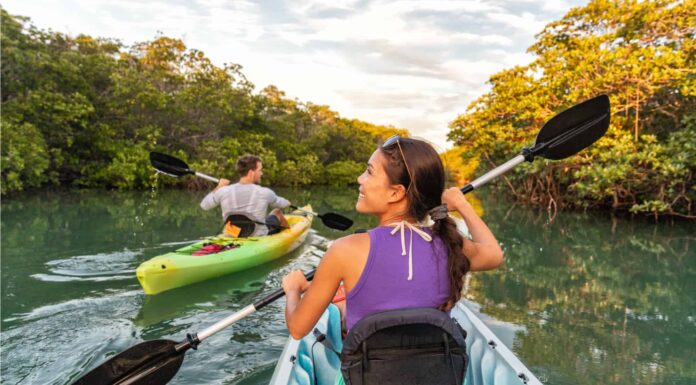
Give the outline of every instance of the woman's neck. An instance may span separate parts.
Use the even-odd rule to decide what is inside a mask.
[[[379,226],[386,226],[393,223],[397,223],[401,221],[406,221],[412,223],[418,222],[414,218],[404,213],[386,213],[379,216]]]

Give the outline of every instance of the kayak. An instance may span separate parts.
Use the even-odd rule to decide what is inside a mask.
[[[308,211],[312,211],[312,207],[308,205],[285,216],[290,227],[274,235],[257,237],[235,238],[223,234],[201,240],[170,253],[155,257],[141,264],[136,271],[136,276],[146,294],[155,294],[172,289],[251,268],[278,258],[294,250],[304,242],[309,232],[313,217]],[[210,250],[223,250],[218,252],[210,252]]]
[[[469,363],[464,384],[469,385],[515,384],[524,385],[542,385],[538,379],[467,306],[464,301],[460,301],[451,311],[451,315],[467,333],[466,338],[466,349],[469,356]],[[335,385],[341,363],[338,355],[323,344],[316,343],[315,333],[311,333],[300,340],[289,338],[275,368],[270,385]],[[340,327],[340,313],[334,305],[330,305],[315,326],[326,338],[336,351],[340,352],[343,346]]]

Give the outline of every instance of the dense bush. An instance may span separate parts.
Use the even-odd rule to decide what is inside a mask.
[[[325,168],[324,180],[324,184],[328,185],[337,186],[352,184],[357,184],[357,177],[363,173],[366,168],[366,162],[358,163],[351,160],[344,161],[337,161],[330,164]]]

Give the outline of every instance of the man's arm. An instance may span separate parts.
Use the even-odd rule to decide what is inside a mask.
[[[230,184],[230,181],[226,179],[221,179],[216,187],[216,188],[206,195],[202,201],[201,200],[200,207],[204,210],[209,210],[218,206],[220,203],[218,195],[216,191]]]
[[[286,199],[277,195],[270,189],[266,188],[267,192],[267,201],[271,207],[277,208],[281,208],[282,209],[288,207],[292,203]]]

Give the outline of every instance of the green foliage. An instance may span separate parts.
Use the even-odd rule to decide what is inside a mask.
[[[76,186],[130,189],[166,185],[209,186],[204,182],[190,178],[170,179],[155,177],[147,159],[148,152],[156,150],[183,158],[195,169],[217,176],[236,179],[234,165],[238,156],[249,153],[261,156],[264,166],[264,184],[297,186],[324,182],[325,166],[338,161],[365,162],[381,140],[395,132],[406,134],[404,130],[343,118],[326,106],[292,100],[273,85],[256,92],[236,63],[217,68],[201,51],[187,48],[182,41],[163,36],[128,47],[109,39],[96,39],[82,35],[71,37],[57,32],[37,30],[26,18],[12,16],[0,8],[2,19],[2,78],[3,145],[2,194],[9,193],[50,182]],[[21,138],[17,130],[26,130],[28,138]]]
[[[325,168],[324,180],[324,184],[335,186],[340,186],[353,184],[357,183],[357,178],[366,168],[366,163],[359,163],[349,160],[345,161],[337,161],[330,164]]]
[[[154,180],[154,175],[150,170],[139,166],[149,161],[149,151],[140,143],[129,147],[125,147],[116,152],[110,163],[97,171],[92,179],[96,182],[101,181],[106,185],[115,187],[121,189],[127,189],[142,188],[150,185]]]
[[[513,195],[528,202],[580,207],[610,207],[618,210],[657,215],[665,214],[693,218],[696,195],[694,188],[694,112],[696,108],[696,35],[693,28],[696,22],[691,2],[667,0],[640,2],[633,0],[594,0],[584,7],[574,8],[560,20],[547,25],[529,51],[537,56],[531,64],[502,71],[490,78],[491,90],[470,105],[468,111],[450,124],[449,138],[464,148],[461,156],[466,159],[480,158],[483,167],[502,163],[533,140],[540,127],[557,112],[598,94],[609,94],[612,106],[612,122],[607,135],[597,143],[577,156],[558,162],[539,162],[516,170],[507,176]]]
[[[308,185],[317,179],[321,172],[321,167],[317,156],[313,154],[308,154],[299,157],[297,160],[286,160],[279,163],[273,183],[274,185],[283,186],[297,186]]]
[[[2,192],[21,190],[25,188],[39,186],[50,179],[46,172],[49,165],[48,154],[45,141],[37,128],[27,122],[22,124],[7,120],[3,115],[2,122],[1,161],[2,178],[1,183]]]

